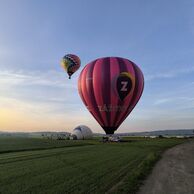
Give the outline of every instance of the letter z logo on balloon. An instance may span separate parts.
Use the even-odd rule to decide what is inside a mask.
[[[120,73],[120,74],[117,79],[117,85],[116,83],[117,87],[116,85],[117,89],[117,92],[120,99],[122,101],[128,96],[131,91],[133,87],[133,82],[128,72],[124,72]]]
[[[126,82],[123,81],[121,82],[122,86],[121,91],[124,92],[128,91],[127,90],[127,88],[128,82],[124,81]]]

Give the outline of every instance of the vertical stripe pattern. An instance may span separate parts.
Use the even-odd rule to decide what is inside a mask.
[[[133,109],[139,100],[142,94],[144,86],[144,80],[143,75],[139,67],[129,60],[117,57],[107,57],[98,59],[86,65],[80,74],[78,82],[78,88],[80,96],[82,100],[87,107],[90,112],[107,134],[113,134],[116,129],[117,129],[130,113]],[[132,89],[128,95],[126,96],[124,100],[120,100],[116,87],[116,82],[119,75],[124,72],[130,74],[130,76],[134,78],[133,81],[133,85]]]

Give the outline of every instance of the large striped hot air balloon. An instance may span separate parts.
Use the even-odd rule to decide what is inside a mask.
[[[69,80],[71,78],[72,74],[78,70],[80,66],[81,62],[78,56],[72,54],[68,54],[66,55],[62,58],[61,63],[62,68],[66,71],[69,76]]]
[[[144,86],[144,78],[142,73],[138,66],[131,61],[127,59],[116,57],[106,57],[97,59],[86,65],[82,71],[79,77],[78,84],[79,93],[82,100],[90,112],[101,126],[107,134],[113,134],[130,113],[133,109],[139,100],[142,94]]]

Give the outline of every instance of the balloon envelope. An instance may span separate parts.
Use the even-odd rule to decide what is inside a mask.
[[[143,75],[141,71],[137,65],[127,59],[116,57],[106,57],[97,59],[86,65],[82,71],[79,77],[78,84],[79,93],[84,103],[90,112],[98,122],[107,134],[113,134],[116,129],[117,129],[130,113],[133,109],[139,100],[142,94],[144,86],[144,80]]]
[[[84,125],[80,125],[78,126],[73,130],[72,135],[74,138],[79,140],[80,139],[84,139],[82,140],[87,139],[91,139],[93,135],[93,134],[92,130],[88,127]]]
[[[81,62],[78,56],[72,54],[68,54],[66,55],[62,58],[61,63],[62,68],[66,71],[69,76],[69,80],[71,77],[71,75],[79,69]]]

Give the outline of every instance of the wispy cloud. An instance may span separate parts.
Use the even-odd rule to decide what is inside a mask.
[[[182,97],[184,98],[174,98],[166,100],[166,102],[163,100],[158,101],[164,104],[159,104],[155,103],[155,106],[151,107],[150,114],[149,111],[145,114],[150,116],[151,117],[147,119],[155,118],[158,120],[162,120],[161,119],[168,121],[167,122],[171,120],[177,120],[178,124],[181,121],[185,122],[187,120],[192,123],[194,124],[193,116],[194,114],[194,98],[186,98]],[[168,107],[168,111],[167,112],[166,107]],[[143,117],[142,117],[143,119],[145,118]]]
[[[38,71],[28,72],[19,71],[15,72],[11,71],[1,71],[0,74],[0,84],[13,85],[34,85],[45,86],[64,87],[74,89],[78,88],[74,81],[73,83],[68,81],[67,76],[66,77],[64,73],[60,73],[56,71],[52,71],[42,72]]]
[[[45,103],[41,101],[39,102],[35,102],[21,99],[5,97],[0,97],[0,108],[3,109],[17,110],[19,112],[34,114],[36,115],[37,113],[38,115],[45,114],[49,114],[55,112],[55,111],[57,108],[56,104],[54,103]]]
[[[167,71],[162,73],[160,72],[161,73],[157,73],[150,75],[151,74],[145,75],[145,81],[149,81],[157,79],[165,79],[174,78],[180,75],[188,74],[194,72],[194,66],[189,67],[191,68],[180,69],[172,71]]]
[[[173,99],[171,98],[162,98],[164,99],[159,99],[154,102],[154,105],[159,105],[171,102]]]
[[[79,109],[83,107],[77,91],[77,83],[76,79],[69,80],[67,76],[63,73],[58,72],[54,71],[40,72],[29,72],[19,71],[15,72],[11,71],[1,71],[0,74],[0,107],[19,110],[23,111],[27,114],[50,114],[57,115],[65,113],[69,114],[71,113],[75,115],[77,109]]]
[[[172,97],[168,98],[163,98],[157,99],[154,103],[154,105],[159,105],[168,104],[173,102],[174,104],[180,102],[181,102],[180,104],[191,103],[191,105],[194,101],[194,96],[193,98],[189,97]],[[183,102],[184,100],[184,103]]]

